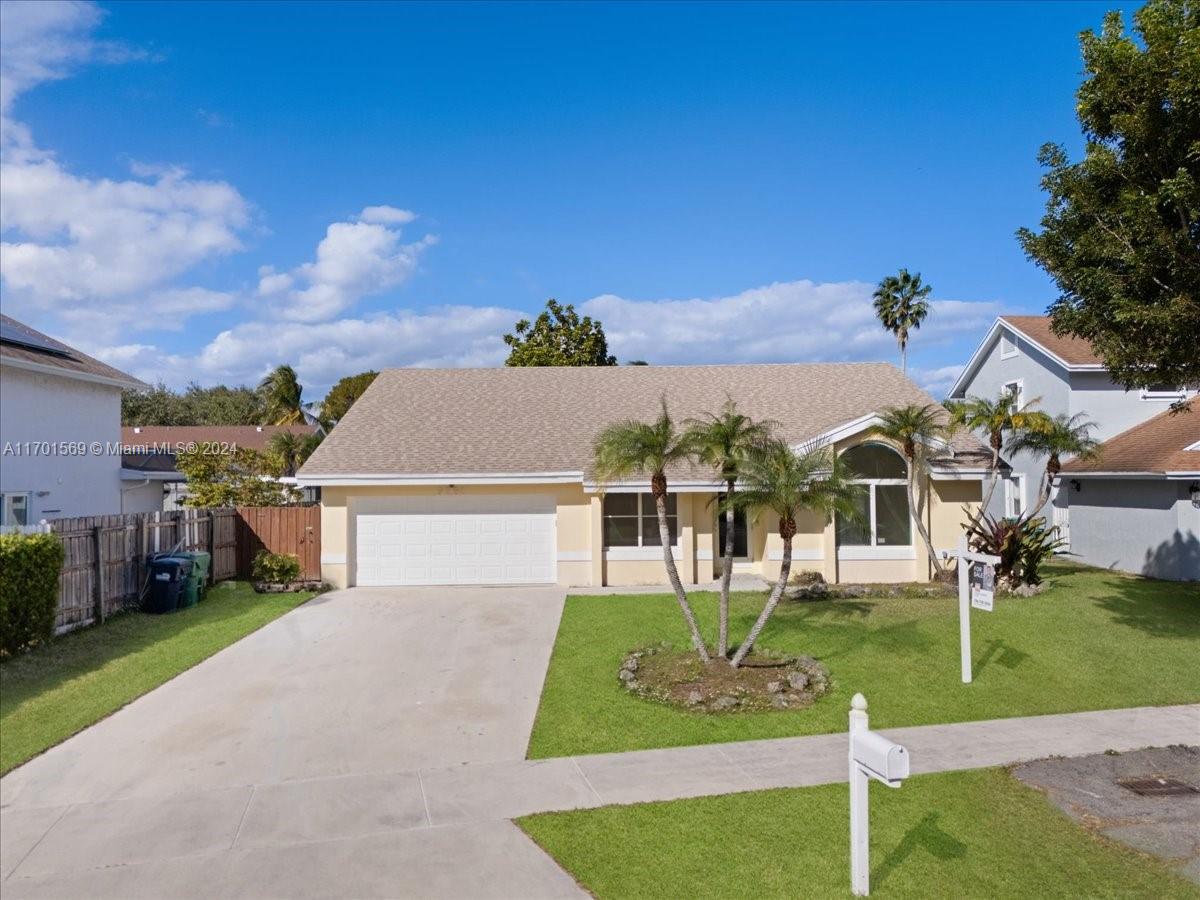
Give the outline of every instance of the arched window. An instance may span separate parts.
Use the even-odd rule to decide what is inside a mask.
[[[839,516],[837,534],[838,544],[842,546],[877,547],[911,546],[911,523],[907,491],[907,468],[904,458],[890,447],[877,443],[865,443],[849,449],[842,454],[841,458],[857,488],[858,522]]]

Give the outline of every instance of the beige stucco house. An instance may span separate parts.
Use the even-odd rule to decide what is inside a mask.
[[[751,417],[778,421],[781,437],[798,445],[815,439],[830,443],[861,473],[864,525],[805,519],[794,542],[794,570],[820,570],[828,581],[925,581],[932,569],[906,500],[904,458],[867,433],[877,413],[886,406],[935,402],[889,364],[798,364],[604,368],[402,369],[383,371],[298,473],[299,484],[322,487],[322,576],[334,586],[367,585],[544,583],[571,586],[663,584],[667,581],[647,482],[599,486],[588,475],[593,437],[607,424],[624,419],[652,420],[663,396],[677,420],[717,410],[728,396]],[[721,488],[711,471],[687,469],[669,473],[672,551],[686,583],[711,582],[720,569],[721,528],[714,502]],[[937,450],[931,478],[923,484],[924,512],[937,551],[954,548],[961,532],[962,506],[979,502],[989,454],[969,434]],[[777,577],[782,548],[775,521],[764,515],[736,526],[737,571]]]

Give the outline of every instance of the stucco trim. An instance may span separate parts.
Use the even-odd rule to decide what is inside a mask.
[[[1011,323],[998,316],[985,335],[947,395],[953,398],[962,397],[966,386],[982,363],[993,343],[997,339],[1002,328],[1007,328],[1058,365],[1066,372],[1100,372],[1107,371],[1107,367],[1099,363],[1073,364],[1067,362]]]
[[[842,546],[837,548],[837,559],[842,560],[916,560],[915,546]]]

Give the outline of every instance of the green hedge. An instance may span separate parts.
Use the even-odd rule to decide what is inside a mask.
[[[252,563],[251,574],[254,581],[275,584],[289,584],[300,580],[301,568],[297,555],[289,554],[277,554],[262,550],[255,557]]]
[[[58,538],[52,534],[0,534],[0,650],[11,654],[35,643],[47,641],[53,636],[59,592],[58,583],[63,560],[63,548]]]

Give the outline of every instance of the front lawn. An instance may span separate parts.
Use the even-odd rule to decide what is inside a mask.
[[[844,783],[803,789],[790,789],[530,816],[518,824],[596,897],[849,897],[848,789]],[[1195,898],[1200,891],[1161,862],[1082,830],[1041,795],[999,768],[913,777],[897,790],[871,785],[871,895],[883,897],[1114,897]]]
[[[116,616],[103,625],[68,634],[47,645],[0,663],[0,773],[6,772],[99,720],[312,597],[312,593],[255,594],[249,584],[228,582],[211,587],[205,600],[197,606],[171,615],[156,616],[135,612]]]
[[[829,668],[833,688],[810,709],[710,714],[669,707],[629,695],[616,678],[622,658],[631,650],[665,640],[686,648],[687,635],[673,595],[572,596],[567,599],[529,749],[529,757],[547,757],[845,731],[850,696],[861,690],[869,700],[872,725],[879,728],[1097,709],[1198,702],[1200,691],[1200,586],[1140,579],[1095,569],[1058,565],[1049,568],[1050,588],[1036,597],[998,599],[994,613],[972,612],[974,684],[960,682],[957,600],[942,598],[893,598],[781,604],[759,642],[761,647],[817,657]],[[743,636],[761,608],[762,594],[738,594],[732,599],[731,635]],[[715,634],[716,594],[696,594],[693,599],[706,636]]]

